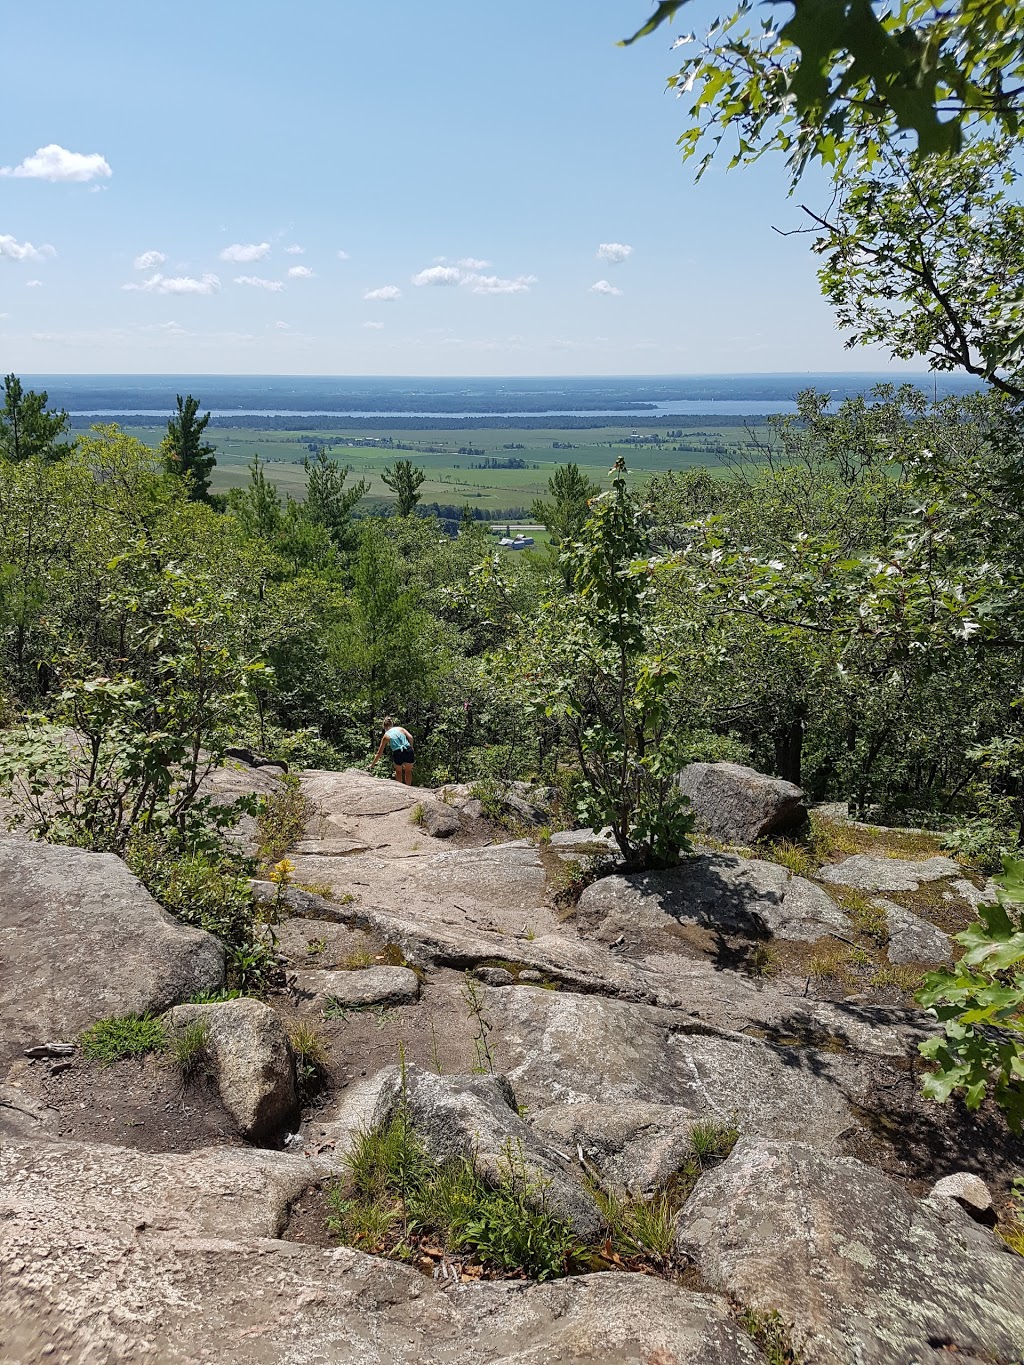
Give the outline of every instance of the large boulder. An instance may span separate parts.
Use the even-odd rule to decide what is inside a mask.
[[[556,1104],[568,1106],[588,1102],[630,1110],[639,1103],[674,1106],[702,1119],[735,1120],[741,1132],[795,1138],[809,1134],[824,1147],[834,1146],[857,1122],[847,1100],[850,1078],[841,1071],[842,1054],[808,1046],[796,1057],[793,1047],[773,1046],[763,1038],[715,1028],[671,1011],[597,996],[522,987],[485,991],[484,1013],[494,1027],[489,1035],[500,1066],[531,1113]]]
[[[119,1015],[157,1013],[198,993],[216,990],[224,983],[224,949],[212,935],[181,924],[163,910],[117,856],[30,841],[16,836],[0,836],[0,957],[0,1059],[7,1060],[25,1046],[53,1040],[68,1040],[97,1020]]]
[[[953,1352],[962,1361],[1018,1360],[1024,1348],[1024,1278],[1019,1257],[947,1199],[919,1201],[885,1175],[851,1158],[834,1159],[803,1143],[741,1140],[726,1163],[704,1176],[678,1217],[677,1249],[694,1260],[708,1284],[760,1312],[778,1311],[793,1327],[794,1344],[804,1365],[943,1365]]]
[[[241,1135],[255,1141],[277,1136],[297,1109],[294,1060],[288,1038],[277,1012],[262,1002],[244,997],[217,1003],[179,1006],[170,1012],[170,1023],[178,1032],[194,1022],[202,1024],[206,1033],[206,1052],[212,1064],[222,1102],[237,1124]]]
[[[607,941],[623,933],[669,929],[684,924],[757,938],[773,937],[802,941],[815,941],[831,930],[849,932],[849,919],[824,890],[775,863],[719,853],[701,854],[670,870],[605,877],[585,889],[578,903],[577,920]]]
[[[729,762],[699,763],[690,764],[679,773],[677,780],[679,789],[689,800],[698,832],[727,843],[748,846],[799,827],[807,818],[803,791],[792,783],[765,775],[745,766]]]

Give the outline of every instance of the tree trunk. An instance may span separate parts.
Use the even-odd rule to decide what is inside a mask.
[[[802,718],[797,716],[774,731],[775,765],[777,774],[784,779],[801,786],[802,752],[804,736],[804,723]]]

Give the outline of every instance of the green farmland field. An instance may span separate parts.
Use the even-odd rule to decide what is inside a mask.
[[[380,472],[396,459],[410,459],[427,473],[421,490],[423,503],[466,504],[486,511],[528,506],[547,491],[547,482],[558,465],[575,461],[596,483],[603,483],[614,460],[622,454],[637,481],[654,472],[723,466],[750,444],[750,434],[743,426],[708,426],[684,430],[679,438],[666,435],[678,428],[642,429],[639,437],[661,436],[662,443],[631,440],[632,427],[623,426],[577,431],[561,429],[403,430],[399,424],[386,432],[368,434],[363,430],[318,432],[314,418],[305,432],[212,427],[206,433],[218,450],[212,486],[216,492],[247,484],[251,462],[256,454],[267,464],[266,475],[284,493],[300,499],[304,492],[303,460],[319,441],[336,461],[352,465],[355,476],[368,479],[370,496],[390,497]],[[155,448],[165,434],[166,426],[131,426],[132,433]],[[488,458],[503,459],[523,459],[526,469],[483,469],[471,467]],[[458,453],[471,447],[473,454]]]

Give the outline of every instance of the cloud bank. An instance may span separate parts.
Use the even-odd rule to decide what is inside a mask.
[[[12,167],[0,167],[0,176],[45,180],[52,182],[85,182],[100,178],[109,178],[112,174],[112,168],[100,153],[83,154],[70,151],[54,143],[38,149],[34,154],[25,158],[19,165]]]
[[[466,286],[479,294],[508,294],[526,292],[537,282],[537,277],[532,275],[522,275],[512,278],[480,274],[478,269],[465,269],[467,265],[479,266],[488,264],[472,258],[464,258],[458,265],[436,264],[421,271],[412,277],[412,283],[418,287],[439,287]]]

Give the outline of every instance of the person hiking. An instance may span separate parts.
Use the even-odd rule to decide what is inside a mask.
[[[384,719],[384,730],[379,747],[373,761],[375,765],[381,758],[386,745],[389,746],[394,769],[394,780],[402,782],[407,785],[412,785],[412,773],[414,761],[413,738],[410,732],[403,727],[397,725],[392,717]]]

